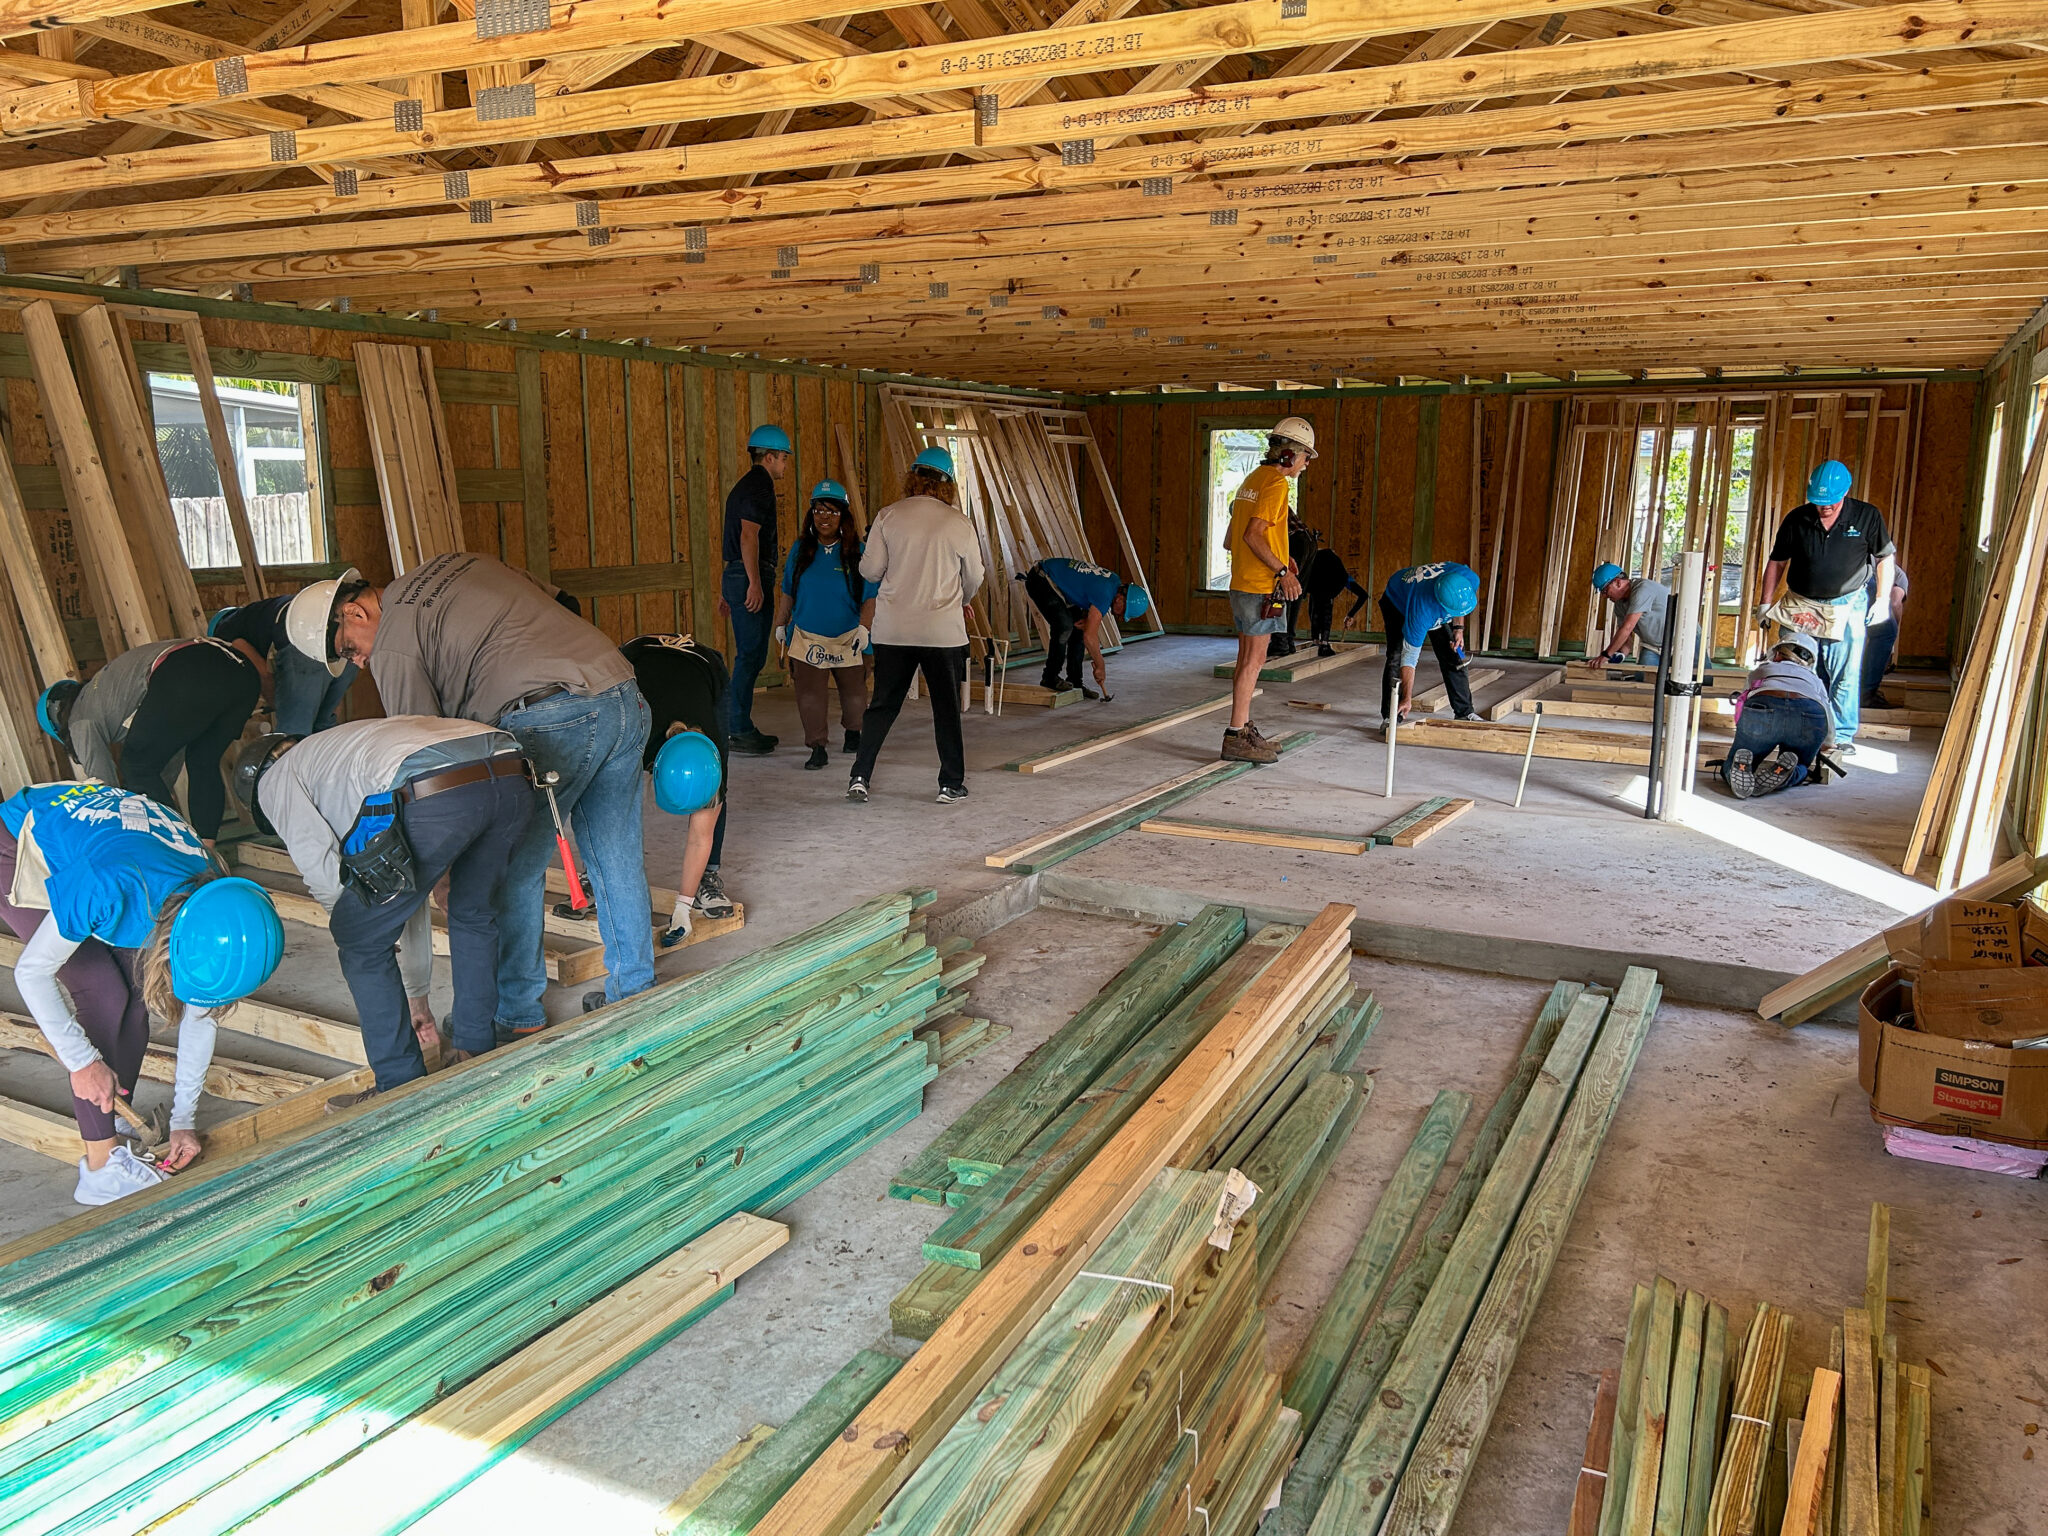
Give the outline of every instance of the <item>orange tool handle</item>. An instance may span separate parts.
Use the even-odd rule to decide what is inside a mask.
[[[586,895],[571,843],[562,819],[552,782],[543,786],[549,801],[558,846],[569,890],[570,904],[573,910],[581,911],[591,904]]]

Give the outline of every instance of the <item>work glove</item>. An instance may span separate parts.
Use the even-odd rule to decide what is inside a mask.
[[[870,630],[864,625],[857,625],[853,633],[852,645],[855,650],[863,653],[869,650],[871,643]]]
[[[772,630],[772,638],[778,647],[787,650],[788,626],[778,625]]]

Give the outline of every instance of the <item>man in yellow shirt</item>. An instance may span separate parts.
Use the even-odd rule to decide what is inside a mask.
[[[1269,434],[1267,456],[1246,478],[1233,499],[1228,539],[1231,567],[1229,600],[1238,641],[1230,726],[1226,729],[1221,751],[1222,759],[1263,764],[1277,761],[1279,751],[1250,721],[1251,701],[1271,638],[1285,626],[1284,605],[1301,597],[1301,584],[1288,552],[1289,485],[1315,457],[1313,425],[1298,416],[1282,419]]]

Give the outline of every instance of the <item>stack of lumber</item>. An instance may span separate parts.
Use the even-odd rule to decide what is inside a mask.
[[[518,1048],[487,1055],[380,1096],[307,1137],[201,1167],[153,1192],[0,1250],[0,1383],[13,1429],[0,1451],[0,1526],[18,1535],[117,1530],[223,1532],[285,1500],[293,1530],[334,1518],[365,1491],[343,1464],[426,1412],[425,1427],[454,1426],[463,1450],[405,1457],[404,1509],[373,1487],[395,1530],[490,1461],[490,1442],[547,1413],[546,1403],[501,1413],[504,1402],[554,1378],[581,1392],[633,1357],[642,1344],[598,1328],[588,1357],[485,1376],[548,1329],[739,1213],[770,1214],[917,1115],[934,1069],[915,1033],[946,990],[942,962],[912,914],[932,898],[925,892],[880,897],[749,957],[638,996]],[[660,1311],[684,1321],[723,1292],[682,1287]]]
[[[1259,1092],[1330,998],[1348,993],[1349,933],[1356,909],[1333,904],[1264,959],[1250,983],[976,1280],[970,1304],[958,1307],[753,1528],[755,1536],[940,1526],[953,1530],[1187,1531],[1199,1515],[1212,1529],[1249,1530],[1294,1437],[1263,1364],[1257,1303],[1258,1219],[1242,1224],[1251,1186],[1240,1176],[1194,1163],[1213,1145],[1222,1156],[1271,1095]]]
[[[1085,414],[1014,396],[886,384],[881,390],[882,421],[899,484],[919,452],[930,446],[945,447],[953,456],[962,506],[979,533],[989,576],[972,602],[982,635],[1009,641],[1009,655],[1020,658],[1029,646],[1045,649],[1044,624],[1017,579],[1042,559],[1059,556],[1115,568],[1150,596],[1149,582],[1123,516],[1113,482]],[[1081,508],[1076,450],[1087,457],[1118,535],[1120,559],[1101,559],[1090,549]],[[1105,614],[1101,639],[1107,649],[1121,640],[1118,623]],[[1164,632],[1156,603],[1150,604],[1148,631]]]
[[[1612,1000],[1560,981],[1543,1009],[1510,1079],[1479,1131],[1456,1180],[1405,1265],[1388,1277],[1463,1111],[1455,1100],[1439,1103],[1381,1202],[1324,1318],[1289,1378],[1287,1402],[1303,1415],[1304,1446],[1265,1530],[1283,1533],[1441,1533],[1449,1528],[1495,1409],[1662,995],[1653,972],[1631,967]]]
[[[1984,874],[1997,855],[2009,790],[2048,638],[2048,414],[2036,428],[2023,475],[2000,520],[1997,546],[1953,704],[1901,867],[1912,876],[1931,853],[1939,858],[1937,884],[1944,891]]]
[[[1034,1123],[1063,1096],[1068,1101],[1019,1144],[1018,1094],[1003,1091],[1048,1055],[1047,1048],[962,1118],[967,1133],[942,1137],[957,1182],[946,1194],[953,1208],[922,1246],[928,1265],[891,1302],[892,1327],[905,1337],[928,1338],[1005,1252],[1182,1061],[1242,999],[1301,930],[1272,924],[1245,940],[1241,910],[1210,906],[1184,932],[1230,932],[1235,949],[1165,1008],[1159,986],[1124,1048],[1092,1074],[1041,1074],[1042,1091],[1024,1124]],[[1370,1084],[1350,1074],[1351,1063],[1378,1021],[1379,1006],[1339,977],[1302,1005],[1202,1131],[1174,1155],[1174,1166],[1197,1170],[1236,1168],[1260,1188],[1259,1281],[1269,1279],[1368,1097]],[[1174,974],[1180,962],[1156,944],[1075,1019],[1081,1024],[1149,979]],[[930,1169],[930,1151],[911,1167]],[[1056,1054],[1070,1062],[1076,1052],[1062,1046]],[[908,1189],[909,1168],[894,1187]]]
[[[1787,1372],[1794,1321],[1790,1312],[1761,1301],[1741,1338],[1731,1331],[1729,1310],[1662,1277],[1636,1287],[1615,1391],[1597,1393],[1585,1466],[1603,1477],[1578,1479],[1570,1527],[1572,1536],[1625,1536],[1669,1530],[1713,1536],[1829,1532],[1916,1536],[1931,1527],[1931,1372],[1926,1365],[1900,1364],[1898,1337],[1886,1328],[1890,1209],[1879,1203],[1872,1210],[1861,1306],[1846,1307],[1831,1334],[1829,1364],[1795,1380]]]
[[[439,555],[464,548],[455,466],[429,348],[362,342],[353,348],[376,477],[383,508],[394,574],[400,574]]]
[[[1213,760],[1085,815],[985,856],[986,865],[1022,875],[1046,869],[1136,826],[1177,804],[1255,770],[1256,764]],[[1317,739],[1314,732],[1295,732],[1278,739],[1276,745],[1283,756]]]

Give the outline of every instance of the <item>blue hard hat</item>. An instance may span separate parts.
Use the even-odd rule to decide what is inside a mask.
[[[1449,617],[1459,617],[1476,609],[1480,582],[1475,573],[1465,566],[1453,564],[1433,579],[1433,593],[1438,604]]]
[[[955,477],[955,469],[953,457],[946,448],[934,446],[925,449],[918,454],[914,462],[915,466],[935,470],[950,479]]]
[[[838,481],[825,479],[818,482],[812,489],[810,495],[811,501],[826,500],[836,501],[842,504],[850,504],[850,498],[847,491]]]
[[[48,736],[62,743],[65,737],[57,722],[56,713],[57,709],[75,698],[84,685],[75,679],[63,678],[49,685],[37,698],[36,714],[39,725]]]
[[[757,427],[750,433],[747,443],[748,449],[787,452],[793,451],[792,443],[787,433],[779,426],[769,424]]]
[[[1611,562],[1603,562],[1595,568],[1591,580],[1595,591],[1603,591],[1611,582],[1625,574],[1619,566]]]
[[[668,738],[657,753],[652,772],[657,807],[670,814],[687,815],[715,804],[721,785],[721,770],[716,742],[702,732],[685,729]]]
[[[1817,506],[1827,506],[1843,501],[1851,488],[1854,479],[1849,469],[1839,461],[1830,459],[1813,470],[1806,487],[1807,500]]]
[[[1151,606],[1149,596],[1144,588],[1134,582],[1126,585],[1124,590],[1125,606],[1124,617],[1128,620],[1140,619],[1148,612]]]
[[[173,993],[185,1004],[206,1009],[246,997],[271,976],[281,961],[284,947],[283,928],[267,891],[248,879],[230,876],[204,884],[186,900],[171,925],[169,956]]]
[[[237,611],[236,606],[227,606],[216,610],[210,617],[207,630],[208,636],[217,636],[222,625],[230,615]]]

